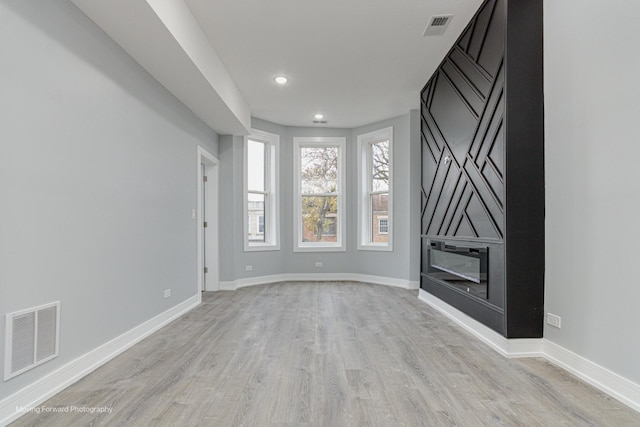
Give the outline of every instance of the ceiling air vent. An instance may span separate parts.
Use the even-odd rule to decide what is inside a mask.
[[[313,120],[313,123],[316,124],[325,124],[328,122],[325,120]]]
[[[429,23],[426,28],[424,32],[423,36],[442,35],[446,30],[454,15],[440,15],[438,16],[432,16]]]

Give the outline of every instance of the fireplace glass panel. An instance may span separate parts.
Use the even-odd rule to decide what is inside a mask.
[[[429,248],[429,258],[428,275],[442,283],[481,299],[488,299],[487,261],[488,248],[461,247],[461,246],[448,245],[443,242],[436,241],[432,241]]]

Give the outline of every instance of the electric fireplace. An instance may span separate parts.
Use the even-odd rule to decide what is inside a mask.
[[[454,243],[447,243],[443,241],[431,240],[428,247],[427,260],[427,275],[436,281],[447,286],[481,299],[488,299],[488,247],[479,247]]]

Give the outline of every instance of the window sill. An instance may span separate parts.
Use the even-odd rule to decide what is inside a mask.
[[[391,244],[359,244],[357,250],[362,251],[379,251],[392,252],[393,248]]]
[[[247,252],[268,251],[276,251],[280,250],[280,245],[278,244],[273,244],[251,245],[246,245],[245,243],[244,251]]]
[[[345,252],[347,247],[343,246],[296,246],[294,248],[294,252]]]

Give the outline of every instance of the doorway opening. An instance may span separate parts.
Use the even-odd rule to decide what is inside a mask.
[[[198,172],[197,183],[197,203],[196,212],[197,234],[197,270],[198,290],[203,291],[219,291],[219,181],[219,162],[217,158],[201,147],[197,149],[197,168]]]

